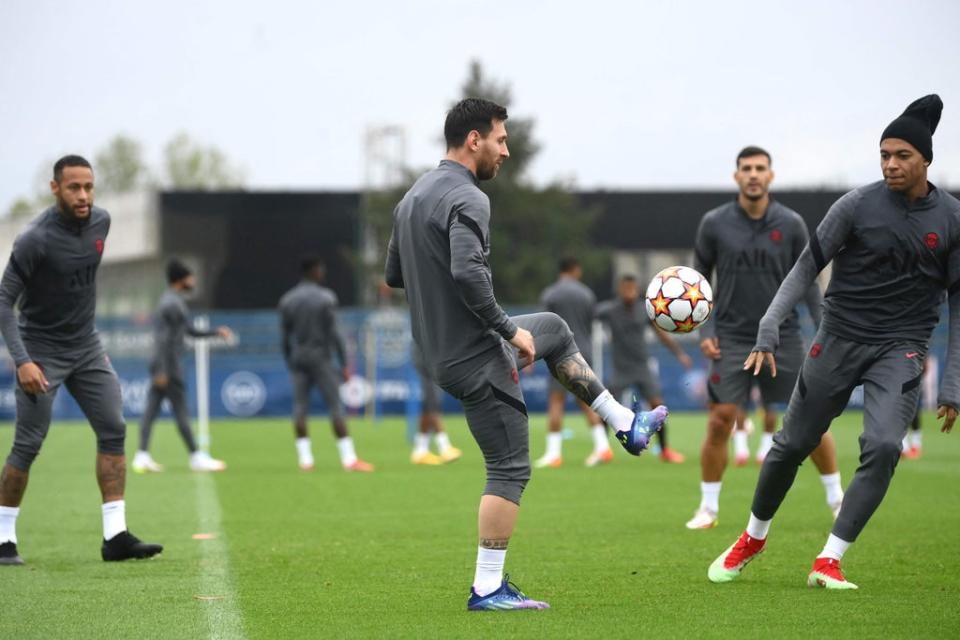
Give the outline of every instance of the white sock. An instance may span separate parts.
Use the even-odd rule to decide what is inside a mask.
[[[821,475],[820,478],[825,490],[827,503],[832,505],[842,500],[844,493],[842,489],[840,471],[834,473]]]
[[[918,449],[922,448],[922,432],[918,430],[914,431],[910,431],[910,442],[912,446]]]
[[[299,460],[301,463],[308,462],[312,462],[313,458],[311,446],[311,441],[309,437],[301,437],[296,439],[295,444]]]
[[[606,451],[610,448],[606,426],[602,424],[598,424],[591,427],[591,433],[593,438],[594,448],[594,452],[598,452],[598,453]]]
[[[0,506],[0,543],[9,541],[17,544],[16,529],[16,520],[19,514],[20,508],[16,507]]]
[[[701,493],[702,495],[700,509],[708,509],[714,513],[719,513],[719,496],[721,489],[722,482],[701,482]]]
[[[629,409],[618,402],[608,390],[604,390],[591,404],[591,409],[598,414],[605,423],[616,431],[628,431],[632,426],[635,414]]]
[[[909,436],[905,434],[902,440],[901,445],[901,452],[904,452],[910,449],[910,443],[908,438]]]
[[[761,540],[766,538],[771,524],[772,520],[761,520],[759,519],[751,513],[746,530],[747,534],[751,537],[755,539]]]
[[[415,435],[413,455],[419,456],[429,452],[430,434],[418,432]]]
[[[563,436],[562,432],[548,432],[547,437],[547,448],[545,456],[551,458],[559,458],[562,454],[562,444]]]
[[[760,445],[758,451],[758,455],[765,455],[769,452],[773,445],[773,434],[765,432],[761,436],[761,440]]]
[[[104,540],[110,540],[120,533],[127,530],[125,515],[125,500],[117,500],[101,504],[102,508]]]
[[[484,596],[495,591],[501,586],[503,579],[503,570],[505,562],[506,549],[500,550],[489,549],[482,547],[478,547],[475,577],[473,584],[474,591],[480,596]]]
[[[345,436],[345,437],[338,439],[336,444],[340,455],[342,466],[349,466],[357,461],[357,457],[355,451],[353,442],[351,436]]]
[[[821,558],[829,558],[840,561],[852,543],[841,539],[831,533],[828,537],[827,541],[822,551],[818,556]]]
[[[735,430],[733,436],[734,446],[735,452],[737,456],[749,456],[748,433],[744,430]]]
[[[435,439],[438,449],[441,453],[453,447],[452,446],[447,433],[442,431],[435,434]]]

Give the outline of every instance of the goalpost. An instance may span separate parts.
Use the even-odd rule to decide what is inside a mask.
[[[209,406],[209,342],[205,339],[195,339],[194,342],[196,378],[198,446],[201,451],[209,453],[210,449]],[[194,325],[197,330],[204,331],[209,330],[209,317],[202,315],[195,318]]]

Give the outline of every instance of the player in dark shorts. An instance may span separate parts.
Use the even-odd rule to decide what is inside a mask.
[[[212,458],[209,453],[198,448],[191,428],[187,404],[185,379],[181,361],[185,334],[195,339],[219,337],[229,340],[233,337],[232,331],[224,326],[211,330],[198,330],[191,324],[184,296],[195,288],[195,276],[185,264],[175,259],[168,263],[166,271],[169,287],[160,298],[154,320],[154,354],[150,364],[151,384],[140,427],[140,444],[131,466],[136,473],[163,472],[163,466],[156,462],[149,452],[152,429],[164,399],[168,399],[180,435],[190,455],[189,463],[191,470],[201,472],[213,472],[225,470],[227,465],[221,460]]]
[[[809,234],[800,215],[770,197],[769,186],[774,177],[769,152],[750,145],[737,155],[734,177],[740,191],[735,199],[705,214],[698,229],[695,247],[695,268],[709,279],[716,271],[714,315],[701,327],[701,350],[710,361],[707,386],[709,401],[707,432],[701,450],[701,502],[686,527],[692,530],[713,528],[718,523],[719,499],[723,474],[728,464],[728,444],[738,410],[746,405],[752,385],[757,384],[766,403],[786,403],[796,381],[804,349],[797,310],[793,308],[784,317],[781,371],[779,376],[766,375],[756,378],[743,369],[743,363],[752,348],[760,317],[805,246]],[[834,516],[838,513],[843,495],[832,435],[825,433],[822,444],[812,456],[825,489],[827,503]],[[815,322],[819,322],[821,297],[819,285],[811,281],[803,296]]]
[[[94,205],[94,173],[88,160],[71,154],[55,162],[51,188],[57,203],[40,214],[17,237],[0,285],[0,331],[17,369],[16,422],[13,447],[0,476],[0,565],[24,564],[17,551],[16,523],[31,467],[49,430],[54,399],[61,386],[65,386],[83,411],[95,433],[97,442],[96,475],[102,498],[103,532],[102,559],[110,561],[152,557],[162,551],[162,545],[141,542],[127,530],[124,498],[126,469],[124,449],[126,426],[123,419],[120,384],[95,329],[96,276],[110,227],[110,215]],[[20,311],[19,322],[14,310],[17,305]]]
[[[474,580],[467,604],[468,610],[544,609],[547,605],[524,596],[503,573],[506,550],[518,517],[520,497],[531,474],[527,412],[519,382],[518,369],[542,358],[553,375],[615,430],[618,441],[633,455],[639,455],[668,414],[662,405],[650,412],[634,412],[616,402],[584,360],[566,323],[554,313],[540,313],[510,318],[494,297],[490,262],[490,207],[488,198],[479,188],[479,181],[492,179],[507,156],[506,109],[487,100],[471,98],[459,102],[448,113],[444,128],[448,154],[438,167],[421,176],[396,207],[385,267],[385,280],[392,288],[404,288],[410,309],[412,334],[423,355],[430,375],[442,388],[461,401],[469,427],[485,458],[487,477],[478,517],[480,543]]]
[[[414,448],[411,454],[411,464],[435,466],[457,461],[462,455],[462,451],[452,445],[448,435],[443,426],[441,415],[442,405],[442,391],[430,377],[416,344],[412,344],[412,358],[420,380],[421,392],[421,407],[418,431],[414,437]],[[438,450],[436,454],[430,451],[430,443],[431,435],[434,439]]]
[[[901,455],[901,441],[916,408],[928,342],[947,293],[950,333],[946,368],[937,402],[944,432],[952,431],[960,401],[960,201],[927,181],[928,167],[933,158],[932,137],[940,118],[943,102],[934,94],[916,100],[883,131],[880,140],[880,162],[884,179],[847,193],[830,208],[760,322],[756,344],[743,367],[759,374],[764,367],[778,373],[781,325],[822,269],[832,260],[832,277],[825,295],[823,321],[805,360],[784,419],[760,473],[746,532],[710,565],[708,576],[712,582],[731,582],[764,548],[771,521],[794,481],[799,465],[817,445],[833,419],[843,412],[854,387],[864,385],[864,418],[860,460],[826,544],[814,563],[807,580],[808,586],[835,589],[855,589],[840,569],[840,561],[881,503]]]
[[[614,397],[621,398],[625,391],[631,390],[652,407],[663,403],[660,383],[651,366],[646,342],[647,330],[651,329],[664,346],[673,354],[685,369],[692,369],[693,361],[672,337],[651,322],[640,299],[640,291],[636,277],[626,273],[618,281],[618,297],[597,305],[596,317],[608,327],[611,339],[612,371],[609,387]],[[661,460],[668,463],[681,463],[686,459],[681,453],[669,447],[667,437],[668,423],[658,433]]]
[[[560,260],[558,279],[541,293],[541,307],[547,311],[558,314],[568,325],[585,361],[592,366],[593,361],[592,346],[592,324],[595,314],[596,298],[591,289],[582,282],[582,267],[575,257],[565,257]],[[568,391],[552,376],[549,381],[548,402],[548,425],[546,453],[534,463],[534,468],[559,468],[562,464],[563,419]],[[577,403],[589,426],[594,446],[586,461],[588,467],[610,462],[613,456],[605,426],[600,418],[582,400],[576,399]]]
[[[281,349],[290,373],[294,399],[294,426],[299,467],[305,471],[312,471],[315,465],[307,423],[311,390],[315,387],[319,388],[329,413],[343,470],[357,472],[372,472],[374,467],[357,456],[353,441],[349,434],[339,394],[339,384],[350,379],[345,343],[338,329],[336,313],[338,302],[336,293],[321,284],[325,281],[326,267],[320,257],[310,255],[301,257],[301,281],[281,297],[278,307],[281,321]]]

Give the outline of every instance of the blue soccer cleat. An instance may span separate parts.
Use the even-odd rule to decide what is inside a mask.
[[[501,611],[527,609],[549,609],[549,604],[531,599],[526,596],[513,584],[509,582],[509,575],[506,575],[499,589],[485,596],[480,596],[471,588],[470,596],[467,607],[468,611]]]
[[[635,399],[633,408],[635,416],[631,429],[624,431],[616,431],[616,437],[626,451],[633,455],[638,456],[647,448],[653,435],[661,429],[668,415],[668,410],[666,406],[660,405],[650,411],[643,412],[639,410],[639,404]]]

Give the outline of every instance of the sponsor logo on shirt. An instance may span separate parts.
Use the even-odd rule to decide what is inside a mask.
[[[930,250],[934,250],[938,247],[939,241],[939,236],[935,233],[931,232],[926,234],[924,241],[926,245]]]

